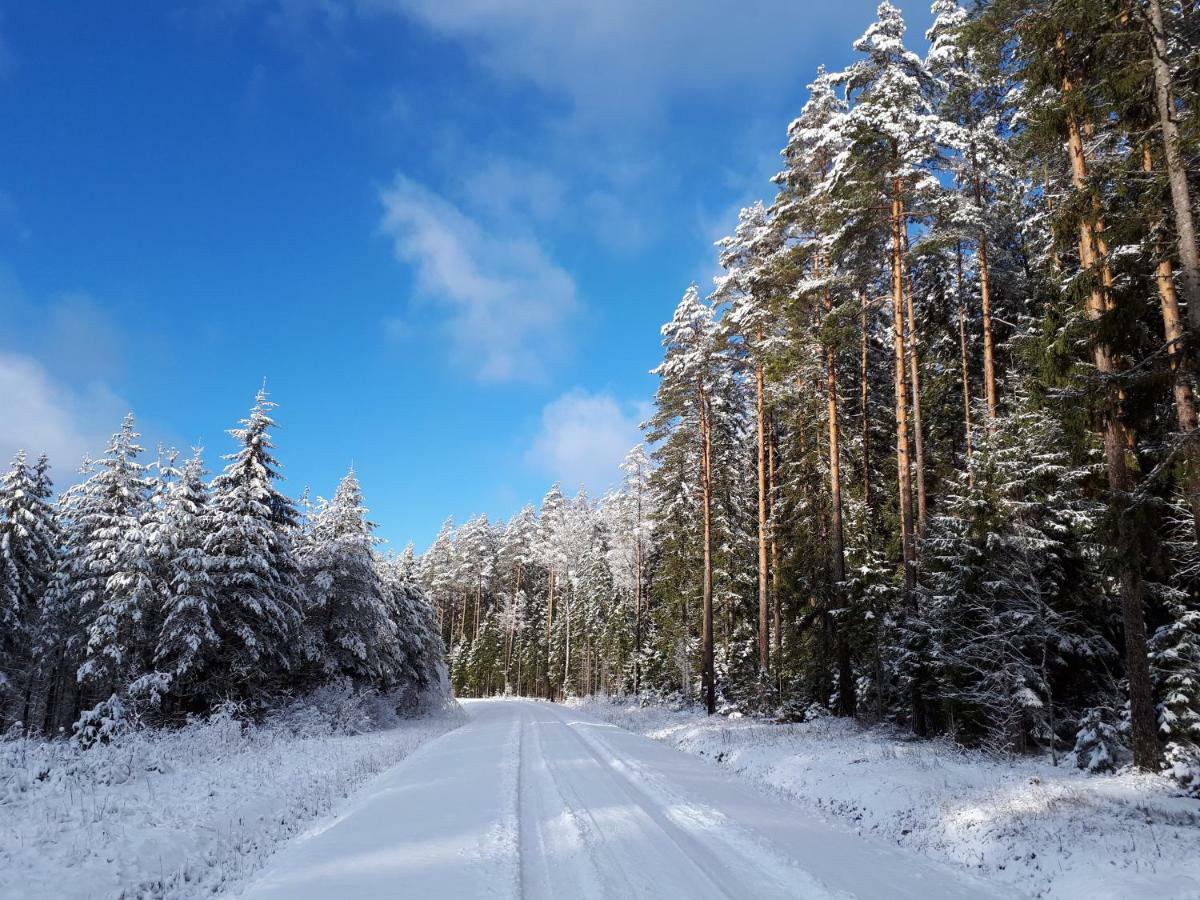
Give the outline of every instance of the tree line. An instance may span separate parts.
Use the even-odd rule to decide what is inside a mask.
[[[21,451],[0,481],[0,727],[94,741],[132,723],[171,724],[230,701],[262,710],[336,680],[347,680],[353,688],[378,690],[409,711],[444,693],[444,651],[429,601],[413,579],[413,554],[380,556],[355,472],[345,474],[332,499],[294,501],[280,492],[271,436],[273,404],[261,390],[248,417],[230,432],[237,444],[223,471],[208,482],[200,449],[183,462],[176,451],[164,450],[147,464],[130,414],[99,459],[83,461],[82,478],[54,499],[46,456],[31,464]]]
[[[645,426],[647,445],[626,459],[624,483],[597,502],[558,490],[503,524],[480,518],[446,526],[416,567],[433,600],[459,691],[557,696],[594,691],[680,693],[707,705],[803,716],[823,712],[897,722],[922,735],[940,732],[1007,750],[1071,749],[1097,767],[1126,759],[1197,783],[1200,730],[1200,606],[1197,591],[1200,479],[1194,398],[1200,278],[1194,222],[1200,167],[1200,17],[1191,3],[1151,0],[993,0],[968,11],[952,0],[936,0],[925,55],[907,49],[902,13],[885,1],[842,72],[817,71],[801,113],[789,125],[773,199],[744,209],[732,234],[717,245],[722,274],[707,297],[693,283],[665,326],[655,411]]]

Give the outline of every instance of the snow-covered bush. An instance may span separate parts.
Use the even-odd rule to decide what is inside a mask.
[[[1080,721],[1074,749],[1076,764],[1079,768],[1094,773],[1109,772],[1128,762],[1130,754],[1117,725],[1113,724],[1111,712],[1099,706],[1088,710]]]

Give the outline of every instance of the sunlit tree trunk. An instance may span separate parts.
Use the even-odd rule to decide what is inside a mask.
[[[758,651],[760,672],[765,673],[769,670],[769,621],[767,478],[764,366],[761,357],[764,336],[761,325],[757,330],[757,351],[760,355],[755,364],[756,395],[758,518]]]
[[[825,348],[826,390],[831,500],[831,552],[833,592],[839,603],[844,603],[845,560],[840,461],[840,439],[837,398],[836,351],[831,341]],[[856,701],[847,624],[843,621],[836,626],[836,649],[839,676],[838,713],[850,717],[855,713]],[[827,316],[833,312],[833,295],[827,288],[824,295],[824,306]]]
[[[711,715],[716,711],[715,694],[715,672],[713,622],[711,523],[711,502],[712,492],[711,469],[711,450],[712,446],[711,429],[707,395],[704,387],[701,383],[698,387],[700,419],[703,538],[702,632],[701,636],[703,676],[707,712]]]
[[[911,390],[912,427],[915,456],[917,509],[916,520],[917,535],[924,536],[927,522],[927,501],[923,422],[922,418],[919,356],[917,347],[918,331],[914,308],[914,302],[910,267],[905,263],[905,298],[907,318],[907,352]],[[905,217],[902,223],[902,233],[905,256],[910,249]]]
[[[1183,157],[1172,93],[1171,75],[1167,56],[1168,42],[1160,0],[1148,0],[1148,10],[1152,35],[1152,66],[1159,122],[1165,153],[1165,162],[1171,194],[1181,267],[1181,283],[1192,329],[1200,329],[1200,259],[1186,164]]]
[[[1164,335],[1173,375],[1173,390],[1179,430],[1186,435],[1191,435],[1197,427],[1197,412],[1193,388],[1188,373],[1184,344],[1185,335],[1171,261],[1164,247],[1156,245],[1157,264],[1155,273],[1164,328]],[[1200,541],[1200,475],[1197,471],[1196,450],[1189,444],[1187,453],[1188,469],[1184,479],[1184,489],[1193,517],[1193,523],[1196,536]],[[1149,145],[1143,148],[1143,169],[1148,173],[1153,172],[1153,159]]]
[[[869,405],[869,372],[868,368],[869,358],[868,295],[863,291],[860,298],[861,304],[860,323],[861,327],[860,396],[861,436],[863,457],[862,465],[863,499],[864,505],[869,511],[871,504],[870,426]]]
[[[968,481],[971,486],[974,482],[973,455],[973,444],[967,337],[966,328],[966,305],[963,293],[963,262],[961,241],[956,246],[956,289],[959,302],[958,317],[960,348],[960,358],[965,434],[965,448],[968,467]]]
[[[768,437],[768,470],[770,542],[770,564],[773,619],[772,624],[774,640],[774,667],[778,689],[782,692],[782,675],[783,667],[781,595],[779,587],[779,570],[776,480],[776,450],[777,436],[773,422],[771,422]]]
[[[913,526],[911,468],[909,456],[909,434],[905,334],[905,310],[903,258],[903,213],[900,178],[893,178],[892,192],[891,227],[892,231],[891,270],[894,334],[893,338],[896,429],[896,450],[898,477],[898,504],[900,516],[905,607],[912,611],[915,603],[915,548]],[[920,735],[926,734],[925,707],[921,687],[917,679],[913,679],[911,696],[913,730]]]
[[[1156,734],[1156,715],[1153,701],[1148,659],[1142,576],[1135,546],[1136,539],[1124,507],[1133,484],[1126,460],[1127,436],[1119,415],[1119,399],[1115,390],[1110,389],[1102,426],[1108,485],[1119,513],[1118,529],[1121,601],[1125,641],[1126,671],[1129,687],[1132,744],[1135,764],[1144,770],[1156,770],[1160,757]],[[1067,115],[1067,141],[1073,184],[1077,191],[1087,190],[1087,165],[1081,127],[1075,114]],[[1095,226],[1086,215],[1079,219],[1079,248],[1081,265],[1086,272],[1108,267],[1101,257]],[[1102,280],[1103,286],[1094,286],[1088,294],[1087,311],[1091,319],[1099,319],[1109,311],[1111,300],[1106,294],[1110,276],[1106,273]],[[1102,377],[1109,378],[1118,372],[1114,357],[1106,342],[1094,340],[1093,356],[1096,367]],[[1063,94],[1074,89],[1070,79],[1064,77]]]

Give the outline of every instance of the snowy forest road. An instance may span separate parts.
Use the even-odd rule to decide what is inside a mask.
[[[469,718],[463,726],[433,741],[367,785],[338,816],[285,847],[244,894],[245,900],[315,900],[393,898],[673,898],[919,898],[931,900],[1013,896],[908,852],[817,821],[805,808],[768,794],[704,761],[558,705],[522,700],[463,701]]]

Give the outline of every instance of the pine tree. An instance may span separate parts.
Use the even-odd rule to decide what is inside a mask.
[[[656,399],[656,414],[652,421],[651,440],[664,442],[657,455],[662,462],[659,472],[664,478],[676,471],[672,458],[694,457],[696,469],[681,476],[700,485],[699,507],[700,543],[702,557],[701,580],[701,668],[706,706],[710,714],[716,711],[716,681],[713,644],[713,474],[715,411],[725,392],[726,370],[718,364],[719,332],[712,310],[701,302],[697,288],[693,283],[684,294],[671,321],[663,326],[664,361],[653,372],[661,378]]]

